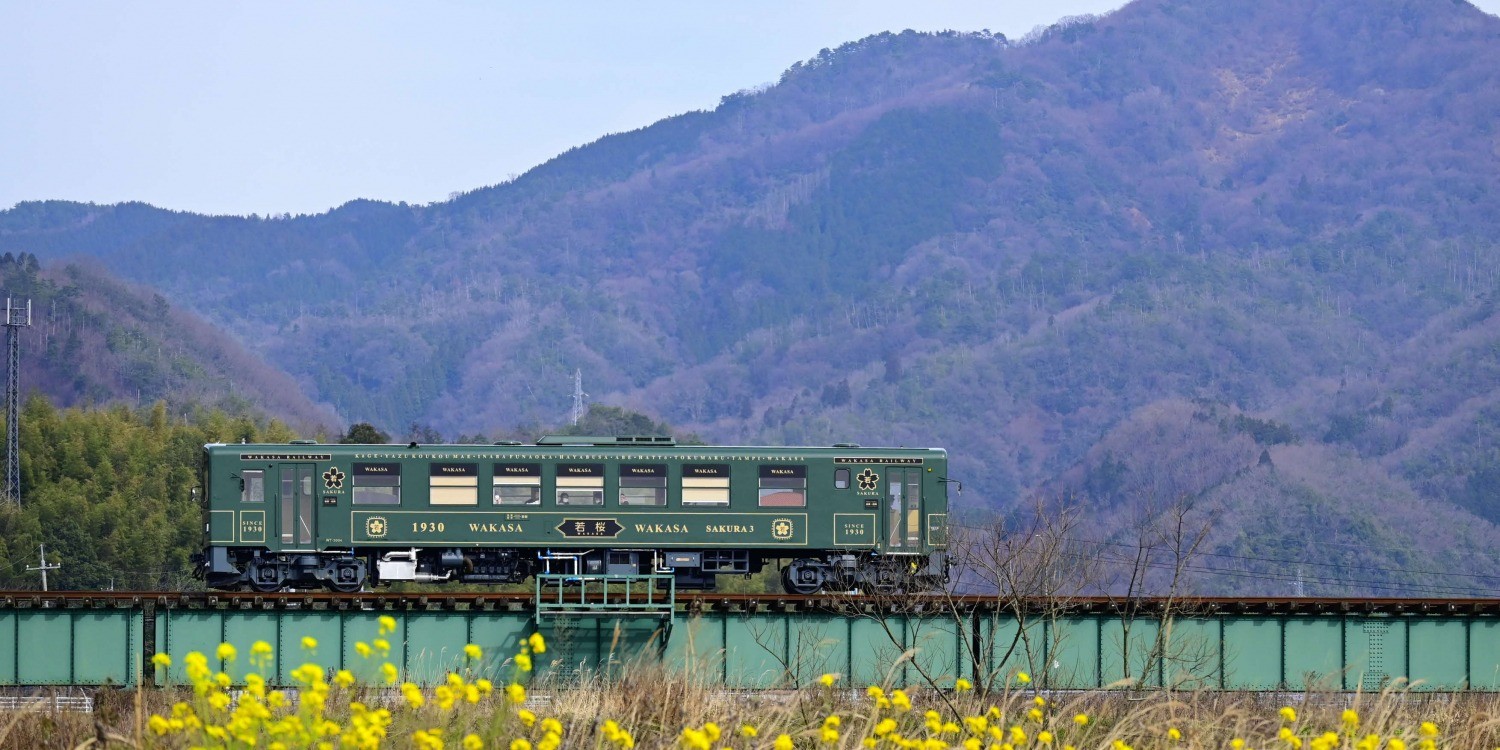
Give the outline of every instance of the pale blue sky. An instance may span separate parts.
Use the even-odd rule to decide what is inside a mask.
[[[425,203],[518,174],[575,145],[688,110],[712,108],[724,94],[774,81],[792,63],[839,44],[886,30],[989,29],[1015,38],[1064,16],[1109,11],[1122,0],[873,0],[862,2],[612,2],[544,3],[454,2],[44,2],[0,0],[0,210],[21,200],[54,198],[101,202],[140,200],[164,207],[214,213],[317,213],[357,197]],[[1483,0],[1478,5],[1495,14],[1500,0]]]

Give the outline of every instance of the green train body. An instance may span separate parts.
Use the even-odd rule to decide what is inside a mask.
[[[933,588],[946,582],[947,458],[941,449],[680,446],[663,437],[544,438],[535,445],[419,445],[209,444],[203,462],[207,542],[198,571],[212,588],[271,590],[320,586],[344,592],[392,582],[518,583],[535,574],[673,574],[679,587],[712,589],[719,574],[749,575],[779,564],[787,591],[808,594],[823,590]]]

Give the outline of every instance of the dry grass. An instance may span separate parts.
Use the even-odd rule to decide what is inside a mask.
[[[534,684],[527,703],[516,707],[499,700],[441,710],[430,702],[417,711],[405,707],[398,691],[382,689],[333,690],[328,705],[327,718],[346,723],[351,699],[394,709],[385,747],[412,747],[414,732],[441,728],[446,747],[461,747],[461,738],[472,731],[485,739],[484,747],[508,748],[520,737],[535,747],[544,738],[540,720],[552,716],[563,725],[561,747],[614,748],[600,733],[605,720],[613,720],[630,733],[636,748],[693,747],[694,736],[683,737],[685,728],[703,732],[699,742],[717,728],[716,748],[771,748],[784,733],[800,748],[861,748],[872,735],[882,734],[876,747],[963,748],[966,739],[993,750],[1045,747],[1041,732],[1051,732],[1050,748],[1152,748],[1230,748],[1234,739],[1244,739],[1246,748],[1313,749],[1327,731],[1335,734],[1329,747],[1356,748],[1371,735],[1379,737],[1377,748],[1419,748],[1424,738],[1443,748],[1491,748],[1500,743],[1500,696],[1488,694],[1429,694],[1393,689],[1380,694],[1308,693],[1276,694],[1121,692],[1036,693],[1023,688],[993,695],[910,690],[911,711],[880,707],[865,690],[818,686],[797,691],[731,692],[656,667],[626,669],[617,680],[587,679],[567,685]],[[0,717],[4,748],[76,748],[108,738],[115,747],[135,746],[138,714],[134,690],[98,690],[95,714],[26,711]],[[148,714],[169,715],[173,702],[193,699],[189,690],[145,691],[141,708]],[[146,730],[143,747],[187,748],[195,744],[180,736],[159,737]],[[825,734],[828,716],[838,716],[837,740]],[[529,729],[519,718],[522,707],[539,718]],[[1431,722],[1440,732],[1435,738],[1422,735],[1422,722]],[[1359,717],[1351,732],[1343,718],[1349,709]],[[1277,712],[1291,706],[1298,716],[1289,722]],[[881,720],[895,721],[895,731],[879,733]],[[1286,727],[1300,745],[1277,735]],[[742,736],[745,724],[755,728],[756,737]],[[1018,742],[1012,727],[1019,727],[1026,737]],[[1086,726],[1074,721],[1079,714],[1089,717]],[[938,721],[929,720],[928,710],[938,712]],[[1174,728],[1182,739],[1169,738]]]

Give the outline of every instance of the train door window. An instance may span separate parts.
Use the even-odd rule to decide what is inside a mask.
[[[903,470],[897,469],[888,470],[888,508],[889,546],[895,548],[904,546],[905,535],[902,525],[904,519],[902,504],[904,492]]]
[[[264,470],[247,470],[241,472],[241,502],[264,503]]]
[[[523,464],[494,464],[493,503],[496,505],[539,505],[541,501],[541,473],[540,464],[527,463]]]
[[[759,492],[759,505],[763,507],[806,507],[806,467],[801,465],[762,465],[760,469]]]
[[[921,489],[922,473],[920,469],[891,469],[887,471],[889,512],[889,547],[920,547],[921,521]]]
[[[850,480],[851,476],[850,469],[846,468],[839,468],[835,470],[835,489],[848,489],[850,486]]]
[[[282,465],[279,471],[281,542],[285,544],[307,545],[312,543],[315,520],[313,513],[313,466],[309,464]]]
[[[477,464],[469,463],[431,463],[430,468],[430,489],[429,502],[433,505],[476,505],[478,501],[478,477]]]
[[[556,504],[560,506],[603,506],[604,488],[604,475],[603,464],[595,463],[586,464],[561,464],[557,465],[556,488]]]
[[[666,464],[626,464],[619,467],[619,504],[623,506],[665,506],[667,498],[666,488],[667,482]]]
[[[730,499],[730,476],[728,464],[684,464],[682,471],[682,504],[686,506],[728,506]]]
[[[397,463],[354,463],[352,472],[354,504],[394,505],[400,504],[401,479],[401,465]]]
[[[905,471],[906,477],[905,507],[906,515],[907,546],[914,548],[920,546],[921,518],[921,471],[917,469],[909,469]]]

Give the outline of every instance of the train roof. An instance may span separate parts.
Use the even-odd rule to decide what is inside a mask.
[[[663,452],[686,454],[704,453],[793,454],[824,456],[868,454],[873,455],[890,455],[920,453],[947,454],[943,448],[867,447],[852,443],[839,443],[827,446],[744,446],[680,445],[669,437],[655,436],[626,436],[606,437],[584,436],[547,436],[532,444],[510,441],[480,444],[416,443],[359,444],[323,443],[307,440],[284,443],[209,443],[204,446],[211,454],[250,450],[265,452],[273,449],[280,452],[317,451],[330,454],[361,453],[373,451],[392,452],[406,450],[428,452],[452,451],[457,452],[522,452],[543,455],[566,448],[569,452],[588,451],[608,452],[623,449],[644,454]]]

